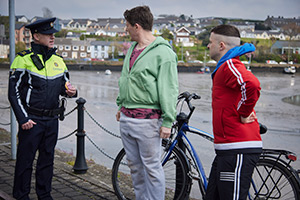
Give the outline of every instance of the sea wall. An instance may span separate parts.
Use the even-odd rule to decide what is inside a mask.
[[[100,64],[96,65],[84,64],[68,64],[68,69],[71,70],[89,70],[100,71],[104,71],[108,69],[112,71],[121,71],[122,67],[122,64],[117,64],[113,65],[105,64],[100,65]],[[255,64],[251,64],[250,68],[252,72],[271,72],[282,73],[284,68],[288,66],[289,65],[277,65],[263,64],[257,63]],[[178,65],[178,71],[181,72],[198,72],[205,66],[202,63],[197,65],[196,64],[192,64],[184,63],[185,64]],[[212,72],[216,67],[216,65],[214,64],[207,64],[206,66],[210,67],[210,71]],[[300,73],[300,64],[296,65],[293,65],[297,68],[297,73]]]
[[[85,70],[100,71],[104,71],[108,69],[112,71],[121,71],[122,67],[122,62],[111,64],[113,63],[107,63],[91,64],[87,63],[77,64],[67,64],[68,69],[71,70]],[[250,68],[252,72],[271,72],[282,73],[284,68],[288,66],[289,65],[285,65],[273,64],[275,65],[270,64],[254,63],[250,65]],[[178,65],[178,71],[181,72],[199,72],[204,66],[204,64],[196,64],[185,63]],[[9,63],[0,63],[0,69],[9,69]],[[216,65],[214,64],[206,64],[206,66],[210,67],[211,72],[215,69]],[[300,73],[300,64],[296,64],[292,65],[295,66],[297,70],[297,73]]]

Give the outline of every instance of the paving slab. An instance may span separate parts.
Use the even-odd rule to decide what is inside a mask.
[[[69,163],[73,163],[75,159],[74,157],[63,152],[57,150],[55,155],[54,168],[54,173],[52,185],[52,191],[51,193],[53,198],[59,200],[88,200],[92,199],[107,200],[118,200],[114,193],[110,180],[111,174],[110,170],[102,166],[98,165],[94,163],[89,163],[88,166],[89,168],[85,174],[75,174],[72,168],[74,167]],[[14,172],[15,160],[11,160],[11,151],[10,144],[6,143],[0,143],[0,200],[12,200],[12,192]],[[31,190],[30,197],[33,200],[37,200],[34,187],[35,169],[33,171]]]

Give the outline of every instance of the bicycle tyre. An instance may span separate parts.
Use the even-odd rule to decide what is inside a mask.
[[[170,157],[163,167],[164,168],[166,184],[165,199],[181,200],[185,198],[189,195],[191,184],[191,180],[188,176],[188,172],[189,168],[185,157],[184,156],[183,152],[175,147],[172,152]],[[126,163],[127,163],[125,154],[126,154],[124,149],[122,149],[117,156],[114,162],[112,170],[112,182],[115,193],[119,200],[135,199],[135,196],[130,173],[130,170]],[[181,177],[179,181],[177,179],[177,187],[176,184],[176,167],[181,169],[182,171]],[[166,142],[162,142],[162,147],[166,146]],[[164,155],[167,152],[162,151]]]
[[[249,190],[249,194],[248,199],[253,200],[279,199],[282,200],[296,200],[300,199],[300,195],[299,186],[295,177],[285,166],[279,163],[274,160],[264,158],[260,158],[254,170],[252,177],[252,183]]]

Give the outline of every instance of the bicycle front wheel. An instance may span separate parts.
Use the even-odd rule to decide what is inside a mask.
[[[299,188],[297,181],[293,175],[286,167],[279,163],[273,160],[264,158],[259,160],[254,170],[252,178],[252,183],[250,187],[248,199],[253,200],[263,200],[270,199],[291,200],[295,200],[300,199]]]
[[[188,176],[188,166],[185,158],[182,152],[175,147],[172,152],[170,157],[163,167],[165,174],[166,187],[165,194],[165,199],[169,199],[180,200],[184,198],[188,194],[190,186],[190,179]],[[112,172],[112,182],[115,193],[119,200],[135,199],[134,189],[132,183],[130,172],[130,170],[127,164],[126,154],[124,149],[122,149],[117,156],[114,162]],[[163,142],[163,147],[165,147],[167,143]]]

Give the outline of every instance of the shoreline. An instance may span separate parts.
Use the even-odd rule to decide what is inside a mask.
[[[112,71],[121,71],[122,69],[122,62],[107,62],[103,61],[105,62],[93,63],[84,63],[74,64],[66,63],[68,70],[73,71],[71,70],[78,71],[104,71],[108,69]],[[291,65],[284,64],[286,65],[275,64],[253,63],[250,66],[251,71],[254,72],[264,72],[269,73],[267,72],[278,73],[283,73],[284,68],[289,66]],[[178,66],[178,72],[190,72],[194,73],[199,72],[205,66],[204,63],[198,64],[187,63],[183,63],[179,65]],[[8,63],[0,63],[0,69],[9,69],[10,64]],[[213,72],[216,67],[216,64],[208,64],[207,62],[206,66],[210,68],[210,72]],[[296,73],[300,73],[300,64],[294,64],[292,65],[296,67]]]

